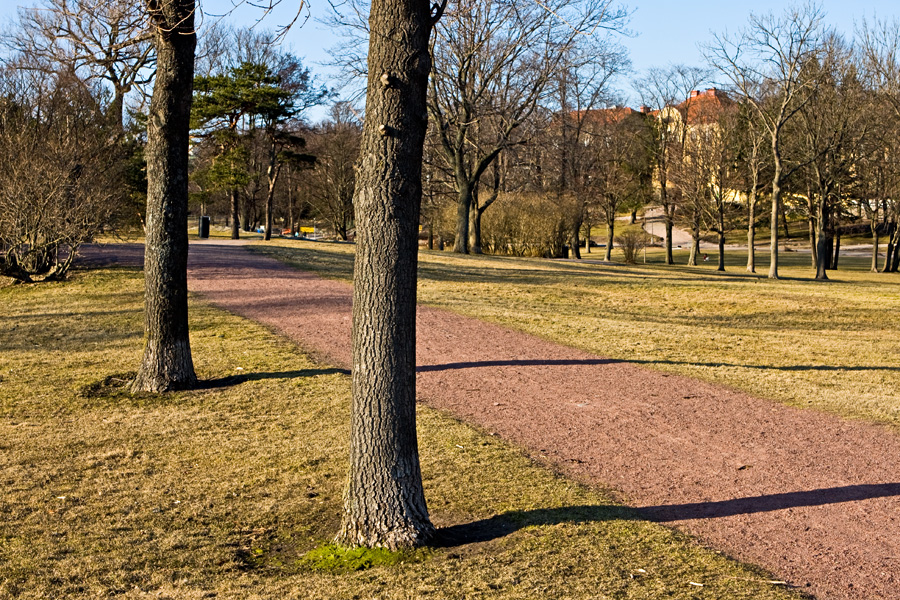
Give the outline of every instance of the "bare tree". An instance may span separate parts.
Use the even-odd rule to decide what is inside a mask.
[[[0,73],[0,274],[28,283],[39,276],[52,280],[64,278],[81,244],[89,241],[107,225],[122,199],[124,161],[121,161],[114,123],[105,113],[107,107],[101,102],[99,90],[80,81],[64,77],[55,78],[49,90],[35,89],[21,81],[10,68]]]
[[[894,117],[889,123],[888,129],[895,129],[900,116],[900,19],[895,18],[890,20],[863,21],[858,32],[862,71],[868,85],[875,93],[880,109],[891,113]],[[897,199],[900,191],[897,187],[896,158],[898,150],[895,136],[889,136],[889,142],[882,146],[878,163],[884,166],[884,198],[883,211],[885,216],[892,224],[891,236],[888,242],[888,255],[883,271],[888,272],[896,272],[900,266],[900,203]]]
[[[152,25],[157,62],[157,71],[148,119],[148,137],[146,153],[148,186],[145,255],[145,344],[143,358],[131,390],[156,392],[193,387],[196,382],[189,341],[187,283],[188,236],[186,227],[188,204],[188,157],[196,35],[194,27],[195,0],[155,0],[146,7]]]
[[[648,150],[653,159],[659,186],[659,200],[663,213],[666,237],[665,246],[665,264],[674,264],[672,249],[672,232],[677,206],[678,195],[671,187],[670,176],[674,167],[681,162],[686,142],[687,128],[683,126],[686,118],[679,109],[694,90],[698,89],[701,83],[708,78],[708,72],[703,68],[680,65],[673,65],[667,68],[652,68],[645,75],[634,83],[645,106],[656,110],[656,120],[650,122],[652,135],[647,138],[650,144]]]
[[[824,41],[820,59],[807,67],[817,80],[817,94],[800,109],[798,138],[809,184],[810,222],[815,224],[811,244],[814,248],[816,279],[827,280],[826,270],[831,267],[831,255],[829,241],[833,234],[833,211],[840,210],[840,191],[842,184],[848,186],[857,170],[855,162],[861,154],[871,118],[866,93],[857,74],[850,47],[837,34],[830,34]]]
[[[350,545],[381,546],[393,549],[418,545],[432,536],[435,531],[429,519],[421,480],[415,424],[415,328],[416,280],[423,146],[427,125],[426,93],[430,68],[429,35],[444,6],[409,0],[374,0],[371,7],[366,106],[356,193],[357,242],[354,275],[352,354],[352,398],[350,472],[338,542]]]
[[[62,64],[86,80],[95,78],[106,81],[112,89],[113,97],[108,109],[122,128],[126,96],[134,89],[141,91],[152,79],[153,48],[142,1],[136,0],[44,0],[39,7],[18,8],[18,27],[4,35],[4,44],[20,55],[19,66],[37,70],[49,74],[59,71]]]
[[[721,33],[705,50],[708,61],[730,81],[734,88],[754,110],[768,133],[773,161],[772,186],[771,238],[769,278],[778,278],[778,219],[781,206],[782,187],[786,176],[783,149],[785,127],[814,95],[817,81],[807,67],[817,59],[821,49],[820,43],[823,33],[821,8],[814,4],[805,4],[798,7],[788,8],[781,16],[771,13],[763,15],[751,14],[748,26],[736,36]]]
[[[348,240],[348,231],[352,228],[354,213],[353,200],[356,176],[354,167],[358,157],[362,126],[346,103],[340,102],[332,106],[330,118],[314,130],[310,140],[310,150],[316,157],[314,169],[307,172],[308,192],[311,206],[316,215],[330,223],[335,234],[342,240]]]
[[[552,88],[550,83],[565,61],[579,55],[576,50],[583,42],[620,28],[628,15],[624,10],[614,9],[610,0],[553,0],[547,3],[537,2],[512,3],[499,0],[466,0],[453,6],[438,26],[432,46],[435,64],[430,82],[429,111],[434,120],[445,159],[453,173],[457,196],[457,224],[454,252],[470,252],[469,234],[470,214],[474,207],[474,192],[482,176],[504,150],[520,142],[520,127],[533,113]]]

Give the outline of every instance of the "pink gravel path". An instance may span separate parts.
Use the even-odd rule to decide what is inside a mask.
[[[424,402],[484,428],[545,458],[573,477],[619,490],[625,501],[650,519],[668,523],[739,559],[762,566],[788,582],[823,599],[900,599],[900,435],[886,427],[784,406],[720,386],[610,360],[442,310],[421,306],[418,311],[418,397]],[[292,269],[231,244],[196,244],[191,247],[190,288],[218,306],[270,326],[331,363],[344,367],[349,366],[351,286]]]

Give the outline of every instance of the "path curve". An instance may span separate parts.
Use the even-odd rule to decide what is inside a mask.
[[[676,527],[741,560],[760,565],[820,599],[900,599],[900,435],[886,427],[788,407],[719,386],[611,360],[435,308],[419,307],[417,327],[418,398],[492,432],[553,463],[569,476],[620,490],[628,504],[637,508],[647,517]],[[189,265],[190,288],[216,305],[272,327],[333,364],[349,367],[351,286],[292,269],[229,243],[192,244]],[[126,252],[121,246],[103,252]]]

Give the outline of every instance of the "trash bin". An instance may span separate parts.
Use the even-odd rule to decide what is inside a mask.
[[[199,223],[199,236],[201,239],[205,239],[209,238],[210,230],[210,216],[201,216]]]

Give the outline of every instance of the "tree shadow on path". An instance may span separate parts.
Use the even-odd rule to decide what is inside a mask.
[[[530,526],[551,525],[563,523],[581,523],[620,520],[644,520],[663,523],[683,520],[719,518],[802,507],[822,506],[839,503],[900,496],[900,483],[855,485],[758,496],[722,501],[640,507],[605,505],[582,505],[566,507],[537,509],[528,511],[511,511],[473,522],[440,528],[432,546],[442,548],[447,548],[498,539]]]
[[[617,364],[648,365],[679,365],[709,367],[732,367],[765,370],[790,371],[900,371],[900,367],[886,366],[874,366],[800,365],[775,366],[771,365],[734,364],[718,362],[705,362],[662,360],[629,360],[596,358],[598,359],[535,359],[513,360],[496,360],[450,363],[435,365],[423,365],[416,368],[416,372],[431,372],[490,367],[517,366],[583,366]]]

